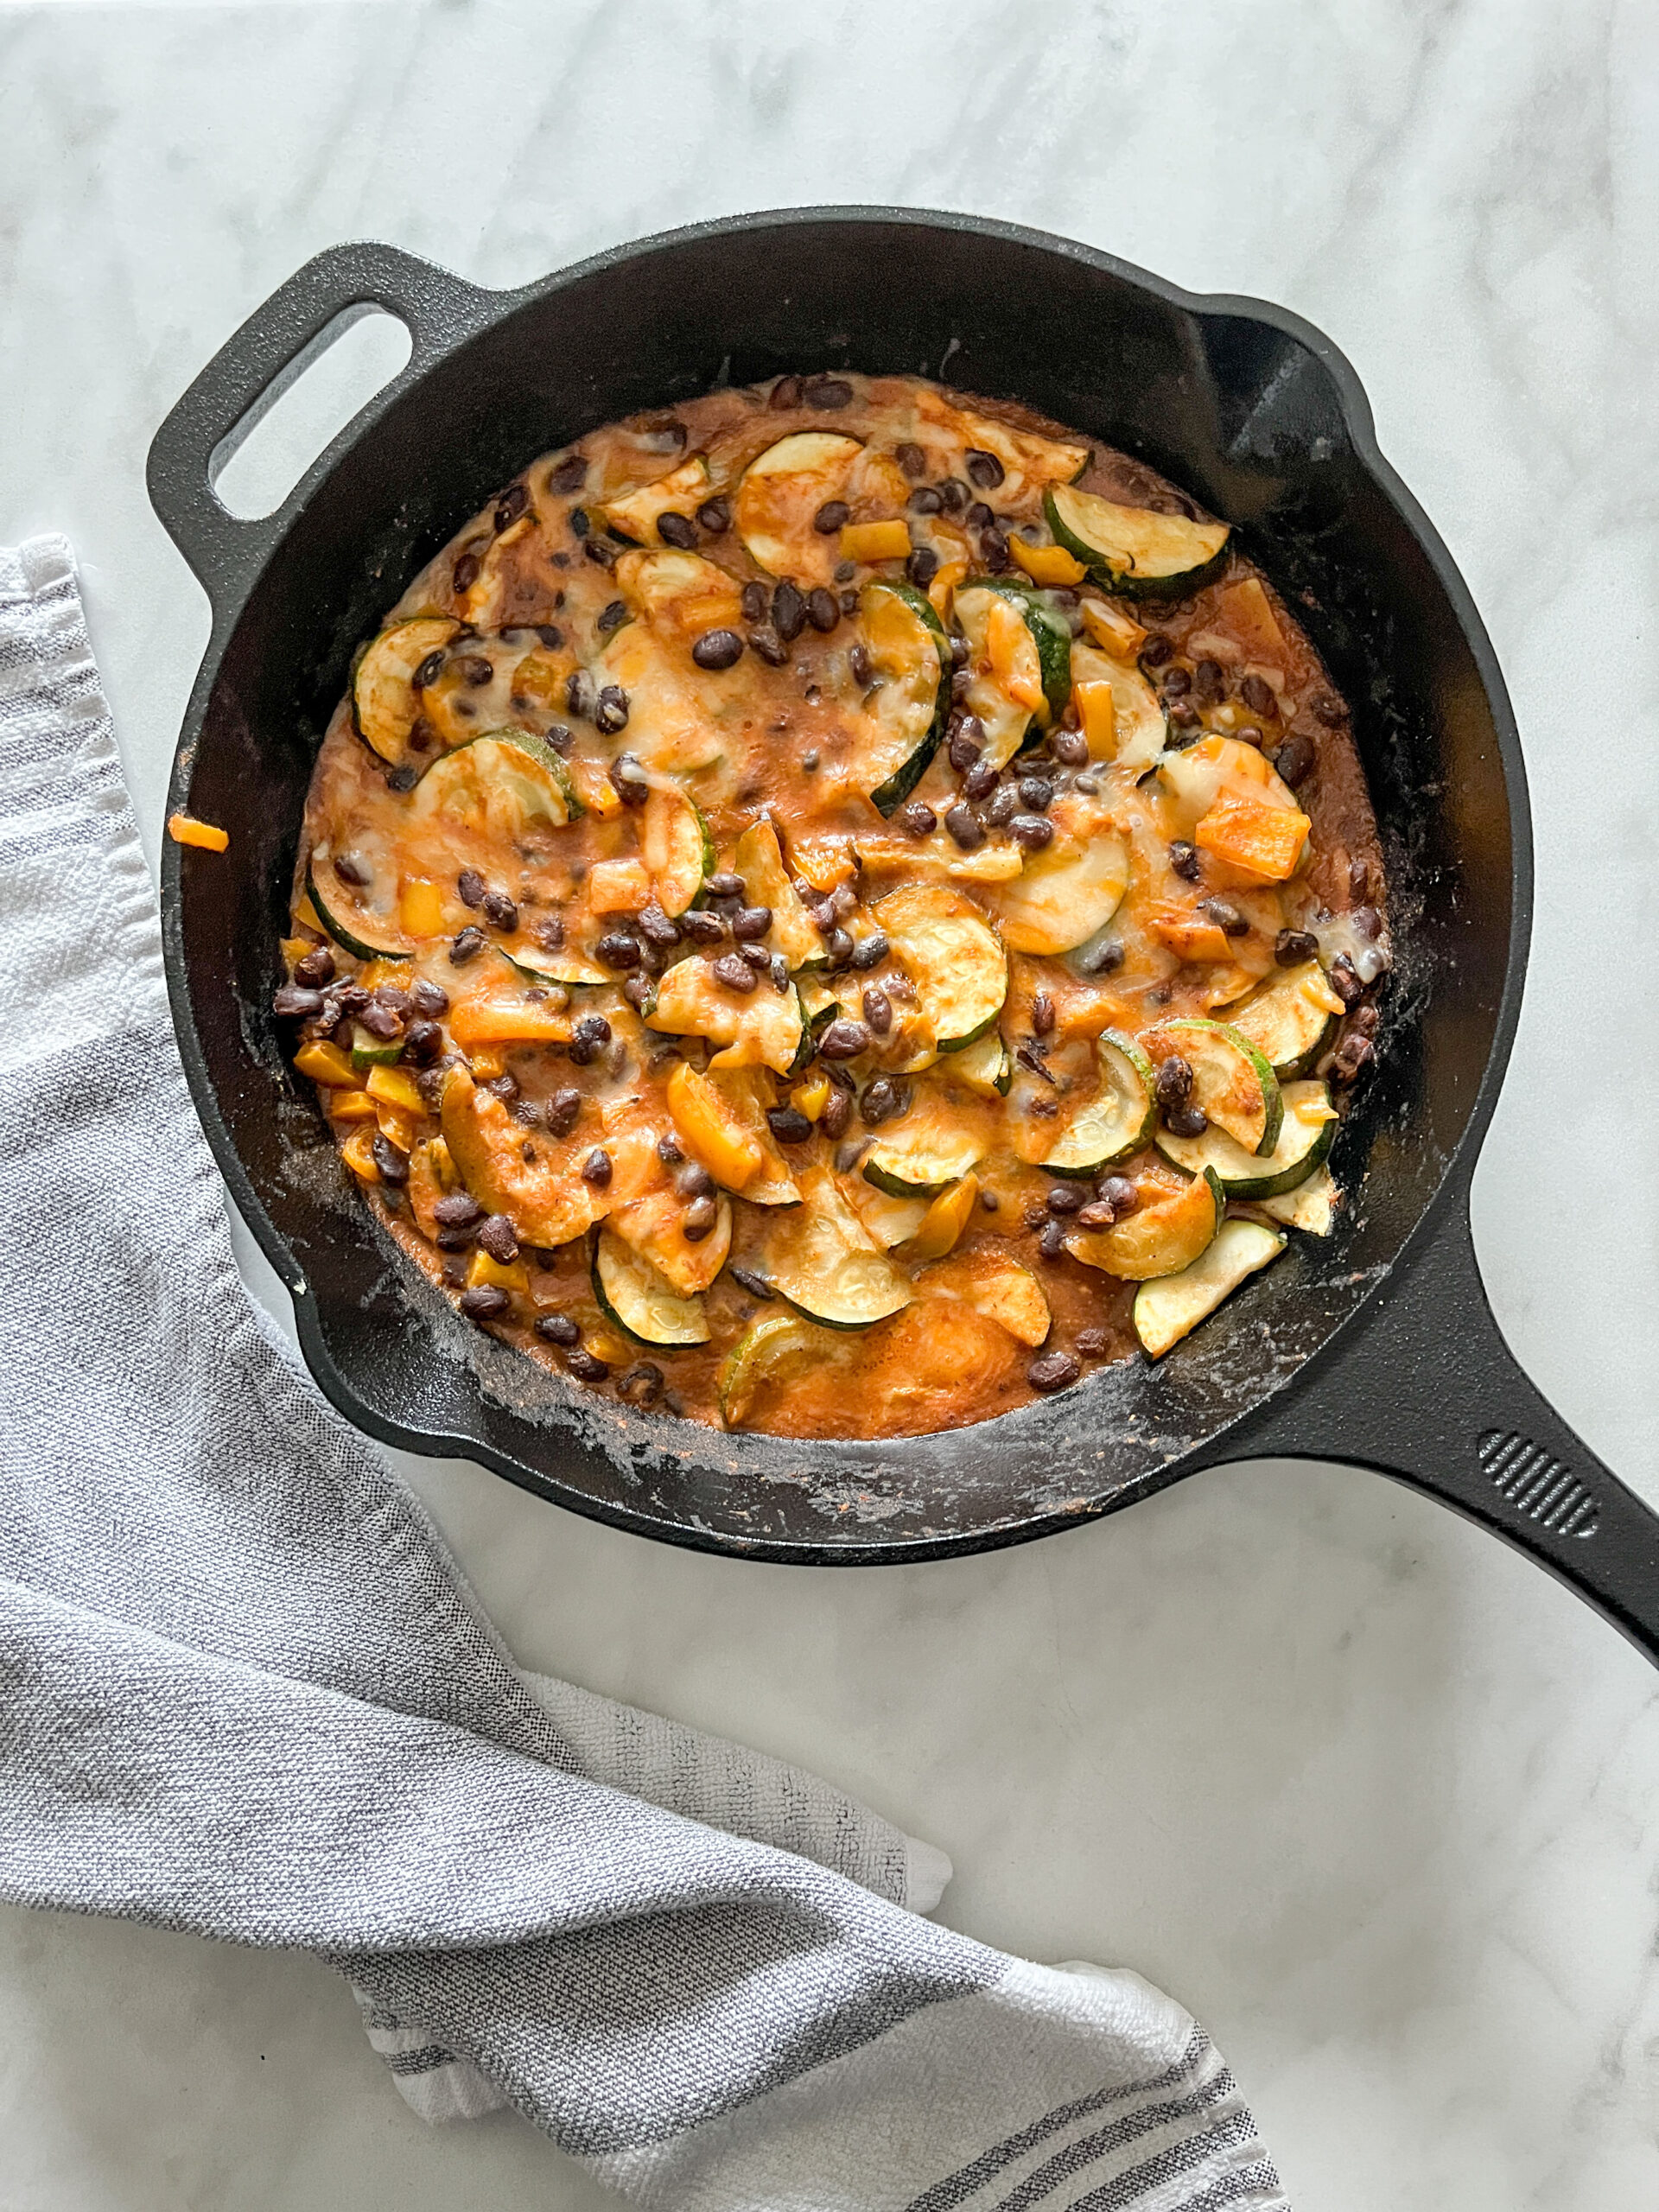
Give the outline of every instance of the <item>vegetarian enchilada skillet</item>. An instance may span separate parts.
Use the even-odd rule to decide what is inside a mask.
[[[150,454],[151,497],[214,601],[213,632],[180,742],[174,804],[231,830],[228,855],[168,849],[162,895],[169,982],[188,1071],[215,1152],[251,1225],[293,1293],[305,1354],[327,1394],[370,1431],[420,1451],[473,1455],[543,1495],[641,1532],[712,1548],[821,1563],[937,1556],[1048,1533],[1224,1459],[1272,1452],[1356,1460],[1418,1484],[1532,1551],[1652,1651],[1659,1647],[1659,1525],[1560,1423],[1508,1357],[1481,1293],[1467,1230],[1467,1185],[1518,1007],[1531,881],[1524,782],[1507,702],[1483,629],[1441,546],[1376,451],[1362,393],[1334,349],[1288,315],[1250,302],[1198,302],[1081,247],[962,218],[812,210],[715,225],[611,254],[517,294],[489,296],[385,247],[344,247],[302,270],[230,342],[168,418]],[[1395,959],[1375,1074],[1340,1128],[1331,1165],[1356,1198],[1325,1238],[1301,1240],[1153,1367],[1136,1357],[975,1427],[869,1442],[724,1432],[605,1399],[583,1398],[463,1324],[397,1266],[356,1198],[270,1001],[315,741],[394,593],[528,457],[611,421],[798,372],[940,372],[959,391],[1010,397],[1161,473],[1224,520],[1303,626],[1349,702],[1387,853]],[[268,521],[236,523],[212,494],[213,468],[349,311],[373,303],[403,317],[414,355]]]

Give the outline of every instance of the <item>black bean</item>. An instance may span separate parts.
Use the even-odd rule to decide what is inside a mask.
[[[854,1095],[850,1090],[833,1087],[818,1119],[819,1130],[833,1143],[843,1136],[849,1123],[854,1104]]]
[[[511,1264],[518,1255],[518,1245],[511,1222],[506,1216],[499,1213],[487,1216],[477,1227],[476,1242],[490,1256],[504,1265]]]
[[[731,1266],[728,1270],[734,1281],[750,1296],[763,1302],[770,1302],[774,1295],[771,1285],[762,1277],[751,1270],[737,1266]]]
[[[723,496],[716,496],[700,505],[696,512],[696,520],[704,531],[711,535],[721,535],[729,529],[731,522],[731,510],[729,503]]]
[[[350,1014],[359,1013],[370,1003],[370,993],[354,981],[347,980],[338,984],[329,995],[332,1002],[342,1014]]]
[[[952,717],[947,745],[947,753],[951,766],[961,773],[979,758],[984,745],[986,734],[982,724],[976,715],[963,714]]]
[[[959,672],[964,669],[969,658],[970,649],[966,637],[959,632],[953,632],[950,639],[951,663],[954,670]]]
[[[786,995],[790,988],[790,970],[786,957],[782,952],[773,952],[770,957],[768,969],[769,979],[774,991],[779,995]]]
[[[442,671],[445,659],[444,650],[439,649],[427,655],[416,667],[410,678],[411,688],[418,692],[435,682]]]
[[[762,621],[767,613],[768,597],[765,585],[757,581],[750,581],[743,585],[741,598],[741,611],[745,620],[753,623]]]
[[[683,1151],[676,1136],[671,1132],[665,1132],[658,1140],[656,1147],[658,1157],[664,1165],[677,1166],[685,1159]]]
[[[654,1405],[662,1394],[665,1383],[663,1370],[652,1362],[639,1362],[624,1373],[616,1384],[618,1395],[626,1402],[640,1409],[646,1409]]]
[[[544,1122],[550,1134],[559,1137],[569,1136],[580,1117],[582,1105],[582,1093],[572,1086],[564,1086],[555,1091],[548,1102],[543,1113]]]
[[[1195,729],[1200,720],[1198,708],[1188,700],[1177,700],[1170,705],[1167,711],[1169,721],[1176,730],[1191,733]],[[1178,739],[1176,743],[1178,750],[1180,743],[1192,741],[1190,736],[1184,741]]]
[[[757,977],[754,970],[734,951],[721,956],[713,963],[712,972],[716,979],[726,987],[741,993],[752,992],[756,986]]]
[[[642,949],[638,940],[626,931],[613,931],[601,935],[595,947],[595,956],[601,964],[616,970],[629,970],[639,967],[642,957]]]
[[[871,931],[855,944],[849,964],[855,969],[865,970],[876,967],[886,958],[890,949],[890,942],[886,933],[878,930]]]
[[[726,626],[706,631],[696,639],[691,648],[691,658],[699,667],[710,671],[722,671],[734,666],[744,652],[744,641],[736,631]]]
[[[625,805],[632,808],[643,806],[649,796],[650,787],[648,778],[640,762],[632,753],[622,753],[611,766],[608,771],[609,779]]]
[[[776,627],[769,622],[757,625],[749,631],[747,639],[748,645],[766,664],[775,667],[785,665],[788,658],[788,651]]]
[[[1194,1103],[1189,1101],[1173,1106],[1166,1110],[1164,1118],[1170,1133],[1178,1138],[1194,1139],[1204,1135],[1209,1125],[1208,1117],[1203,1109]]]
[[[595,1012],[582,1015],[574,1027],[570,1044],[570,1058],[578,1065],[590,1064],[612,1040],[612,1028],[607,1018]]]
[[[1065,1224],[1058,1220],[1050,1219],[1044,1222],[1038,1236],[1038,1247],[1041,1256],[1046,1260],[1054,1261],[1061,1257],[1065,1251]]]
[[[734,937],[740,942],[756,941],[765,937],[771,928],[772,920],[772,909],[764,906],[743,906],[733,916],[731,926]]]
[[[825,375],[814,378],[803,386],[801,396],[803,403],[811,408],[826,410],[840,410],[851,404],[855,394],[851,385],[839,378]]]
[[[737,945],[735,957],[741,958],[758,976],[769,972],[772,963],[772,954],[764,945],[753,942],[743,942]]]
[[[512,931],[518,928],[518,911],[516,904],[510,895],[498,888],[490,888],[485,892],[482,901],[482,910],[486,918],[491,924],[505,931]]]
[[[1319,950],[1318,940],[1312,933],[1304,930],[1285,929],[1278,933],[1274,944],[1274,958],[1278,964],[1287,967],[1300,964],[1316,957]]]
[[[327,946],[320,945],[302,956],[294,964],[294,981],[305,988],[318,988],[329,982],[334,976],[336,966],[334,954]]]
[[[363,1009],[358,1018],[361,1025],[373,1036],[384,1042],[389,1042],[402,1036],[404,1025],[401,1017],[392,1009],[378,1003],[372,1002]]]
[[[705,878],[704,887],[707,895],[719,900],[738,900],[744,898],[747,887],[743,877],[734,870],[715,871]]]
[[[1008,825],[1010,834],[1026,850],[1035,851],[1044,849],[1052,841],[1054,830],[1052,823],[1042,815],[1020,813],[1014,816]]]
[[[622,986],[622,994],[626,1003],[642,1014],[646,1013],[654,998],[654,986],[647,974],[636,973],[626,976]]]
[[[1047,742],[1049,751],[1057,762],[1068,766],[1081,766],[1090,758],[1087,741],[1080,731],[1061,727],[1051,732]]]
[[[991,574],[1005,573],[1014,563],[1008,537],[1001,531],[993,528],[982,531],[980,540],[980,554],[984,565]]]
[[[1048,993],[1040,991],[1033,995],[1031,1005],[1032,1028],[1038,1037],[1044,1037],[1052,1033],[1056,1023],[1056,1012],[1052,1000]]]
[[[964,796],[970,801],[977,801],[986,798],[998,786],[999,771],[990,760],[982,757],[974,761],[963,775],[962,786]]]
[[[855,641],[849,652],[848,664],[855,683],[861,690],[867,688],[872,680],[874,670],[868,646],[862,639]]]
[[[1193,1082],[1193,1071],[1190,1063],[1179,1054],[1172,1054],[1161,1061],[1155,1080],[1155,1097],[1160,1107],[1166,1109],[1180,1105],[1191,1096]]]
[[[1116,1218],[1122,1220],[1135,1211],[1139,1202],[1138,1188],[1133,1179],[1120,1173],[1109,1173],[1100,1179],[1096,1186],[1097,1198],[1113,1206]]]
[[[1375,905],[1364,904],[1353,908],[1351,918],[1357,931],[1369,940],[1374,941],[1381,935],[1382,923],[1380,913]]]
[[[798,1146],[808,1141],[812,1132],[812,1124],[804,1114],[792,1106],[785,1105],[768,1109],[766,1118],[771,1132],[779,1143]]]
[[[588,465],[586,459],[579,453],[570,453],[550,470],[546,481],[549,491],[556,494],[569,494],[580,490],[585,480]]]
[[[1061,1350],[1056,1350],[1043,1354],[1031,1363],[1027,1370],[1027,1380],[1033,1389],[1046,1394],[1065,1389],[1077,1382],[1081,1374],[1080,1363],[1073,1356]]]
[[[365,887],[371,880],[368,870],[354,855],[346,853],[334,855],[331,863],[334,874],[340,881],[355,887]]]
[[[966,471],[972,483],[982,489],[994,488],[1004,482],[1005,472],[1002,465],[995,454],[982,449],[969,448],[965,455]]]
[[[596,619],[595,629],[601,636],[607,636],[624,625],[627,619],[627,610],[624,601],[618,598],[607,603]]]
[[[976,530],[985,530],[995,526],[995,519],[993,511],[988,504],[982,501],[976,501],[969,506],[964,518],[967,526]]]
[[[1333,961],[1329,970],[1329,978],[1332,988],[1346,1007],[1353,1006],[1363,995],[1364,988],[1348,955],[1344,952]]]
[[[1239,688],[1241,699],[1254,715],[1269,719],[1274,718],[1278,711],[1276,697],[1272,688],[1262,676],[1251,671],[1243,678]]]
[[[1258,748],[1264,743],[1264,734],[1261,728],[1252,724],[1245,724],[1237,728],[1232,734],[1236,740]]]
[[[411,986],[410,995],[414,1007],[423,1015],[434,1020],[447,1011],[449,1004],[448,994],[440,986],[424,978],[417,978]]]
[[[689,1200],[712,1194],[716,1187],[715,1178],[701,1163],[691,1161],[683,1166],[674,1179],[675,1187],[678,1194]]]
[[[1140,662],[1144,669],[1154,669],[1164,664],[1173,658],[1174,648],[1170,639],[1163,634],[1154,632],[1147,639],[1141,649]]]
[[[601,1382],[607,1378],[609,1372],[607,1364],[585,1348],[578,1346],[568,1351],[565,1359],[566,1370],[578,1379],[589,1383]]]
[[[581,1332],[577,1323],[567,1314],[553,1313],[539,1315],[534,1325],[537,1332],[549,1341],[561,1346],[569,1347],[579,1344]]]
[[[1019,795],[1025,807],[1036,813],[1044,813],[1052,804],[1054,795],[1054,786],[1049,779],[1034,774],[1021,778],[1019,785]]]
[[[488,1090],[506,1103],[510,1103],[518,1096],[520,1087],[516,1077],[508,1071],[486,1081],[480,1087]]]
[[[711,1196],[702,1196],[693,1200],[686,1209],[682,1220],[682,1234],[687,1241],[695,1243],[702,1241],[712,1232],[718,1220],[718,1202]]]
[[[696,530],[690,518],[668,509],[657,517],[657,532],[664,543],[682,550],[690,550],[696,544]]]
[[[580,1173],[582,1179],[595,1188],[609,1185],[613,1173],[611,1157],[603,1148],[596,1147],[590,1152],[582,1164]]]
[[[817,1050],[822,1058],[833,1061],[849,1060],[868,1051],[871,1039],[869,1029],[862,1020],[843,1016],[831,1021],[819,1037]]]
[[[1219,898],[1211,897],[1200,901],[1200,910],[1230,938],[1238,938],[1249,933],[1250,925],[1247,918],[1230,902]]]
[[[626,727],[629,718],[629,699],[626,690],[616,685],[607,685],[600,690],[594,716],[595,725],[603,734],[614,734]]]
[[[1172,699],[1184,696],[1190,691],[1192,684],[1191,672],[1184,667],[1178,665],[1168,668],[1162,680],[1162,688],[1165,696]]]
[[[435,1063],[442,1049],[442,1031],[438,1023],[429,1020],[416,1020],[409,1028],[404,1042],[404,1058],[416,1067],[429,1066]]]
[[[806,620],[807,607],[805,598],[792,582],[785,579],[778,583],[772,594],[772,625],[780,639],[787,644],[798,636]]]
[[[321,1014],[325,997],[321,990],[292,984],[286,984],[278,988],[273,996],[273,1011],[278,1019],[310,1020]]]
[[[854,941],[849,932],[839,925],[832,925],[825,937],[825,946],[832,964],[837,966],[843,965],[850,961],[855,949]]]
[[[481,562],[476,555],[468,552],[461,555],[454,562],[452,571],[452,586],[456,594],[462,594],[468,591],[476,582],[481,569]]]
[[[1196,696],[1204,702],[1213,703],[1224,696],[1226,687],[1224,675],[1220,664],[1212,658],[1205,657],[1197,663],[1193,671],[1193,686]]]
[[[841,606],[834,593],[823,586],[813,589],[808,597],[807,608],[809,619],[813,627],[821,633],[828,633],[836,628],[841,618]]]
[[[493,664],[484,655],[469,654],[460,657],[454,664],[467,684],[472,688],[482,688],[491,683],[494,675]]]
[[[969,806],[959,803],[947,810],[944,819],[947,830],[960,849],[973,850],[983,843],[987,833]]]
[[[984,818],[990,826],[1005,827],[1020,810],[1019,796],[1016,788],[1008,785],[1000,785],[991,796],[984,810]]]
[[[591,520],[584,508],[577,507],[572,510],[569,517],[569,526],[574,536],[580,540],[586,540],[591,529]]]
[[[395,1187],[407,1183],[410,1171],[408,1155],[383,1134],[377,1132],[372,1141],[372,1154],[384,1182]]]
[[[1196,882],[1201,879],[1202,865],[1197,848],[1185,840],[1173,840],[1169,847],[1170,864],[1174,874],[1186,881]]]
[[[781,410],[792,410],[802,404],[803,380],[798,374],[779,377],[768,395],[768,407]]]
[[[1061,1217],[1079,1214],[1088,1202],[1088,1195],[1084,1187],[1074,1181],[1051,1185],[1046,1194],[1046,1205],[1052,1216]]]
[[[727,937],[728,925],[724,917],[709,909],[694,907],[686,911],[679,918],[679,926],[683,935],[696,943],[709,944],[720,943]]]
[[[466,1228],[476,1224],[481,1217],[482,1210],[478,1202],[467,1192],[459,1192],[439,1198],[432,1207],[433,1217],[442,1226],[452,1228]]]
[[[598,696],[597,684],[591,673],[583,668],[570,673],[566,684],[566,710],[578,718],[592,720],[596,708]]]
[[[498,1319],[507,1311],[510,1302],[508,1293],[499,1286],[485,1283],[466,1289],[461,1293],[459,1301],[460,1311],[467,1318],[478,1321]]]
[[[1330,1072],[1334,1080],[1344,1085],[1352,1084],[1363,1070],[1375,1058],[1375,1047],[1370,1039],[1357,1031],[1350,1031],[1341,1040],[1333,1057]]]
[[[1296,787],[1305,780],[1313,767],[1316,757],[1313,741],[1306,734],[1298,733],[1289,737],[1278,749],[1273,763],[1278,773],[1287,785]]]
[[[563,756],[570,752],[572,742],[572,734],[568,727],[561,724],[550,725],[543,734],[544,741],[551,748]]]
[[[940,492],[935,487],[925,485],[919,485],[909,494],[907,504],[909,510],[917,515],[935,515],[942,512],[944,503]]]
[[[1338,727],[1344,719],[1346,711],[1341,701],[1329,693],[1319,696],[1313,701],[1313,710],[1319,720],[1327,727]]]
[[[918,588],[925,590],[931,583],[939,566],[938,555],[930,548],[924,546],[914,549],[906,563],[906,574],[910,582]]]
[[[813,529],[819,535],[829,536],[837,533],[850,519],[850,508],[844,500],[831,499],[823,503],[813,517]]]
[[[912,799],[899,810],[899,820],[907,833],[919,838],[930,835],[937,826],[938,817],[933,809],[920,799]]]
[[[1109,1204],[1096,1199],[1081,1205],[1075,1216],[1076,1226],[1087,1230],[1109,1228],[1115,1224],[1116,1218],[1115,1209]]]

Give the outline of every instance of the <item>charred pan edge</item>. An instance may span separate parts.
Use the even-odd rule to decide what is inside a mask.
[[[1497,734],[1509,806],[1511,861],[1510,944],[1485,1068],[1444,1171],[1394,1264],[1443,1234],[1466,1235],[1457,1217],[1508,1059],[1518,1014],[1532,905],[1532,848],[1525,777],[1513,715],[1491,645],[1465,586],[1440,537],[1378,449],[1368,401],[1352,366],[1324,334],[1288,311],[1250,298],[1193,295],[1107,254],[1040,232],[963,214],[856,206],[772,211],[665,232],[607,251],[519,290],[489,294],[385,246],[346,246],[307,265],[233,336],[169,415],[150,449],[151,500],[213,602],[213,633],[187,709],[168,805],[184,805],[207,707],[239,618],[296,516],[340,461],[431,366],[518,310],[592,277],[699,242],[812,226],[899,226],[1037,250],[1142,292],[1185,320],[1206,359],[1227,325],[1254,324],[1301,347],[1327,380],[1355,457],[1418,543],[1475,664]],[[754,1538],[590,1493],[515,1456],[485,1433],[490,1394],[481,1389],[477,1424],[416,1430],[371,1404],[335,1362],[302,1264],[266,1212],[226,1122],[190,1005],[183,938],[181,849],[166,843],[162,860],[162,915],[168,985],[188,1080],[219,1168],[257,1241],[293,1296],[302,1348],[317,1382],[342,1413],[383,1441],[428,1456],[468,1456],[535,1493],[623,1529],[696,1548],[815,1565],[920,1560],[1025,1541],[1128,1504],[1198,1467],[1227,1459],[1229,1435],[1312,1368],[1328,1366],[1370,1306],[1387,1268],[1365,1283],[1352,1308],[1316,1345],[1277,1344],[1267,1375],[1239,1376],[1238,1412],[1201,1443],[1141,1430],[1145,1471],[1096,1494],[1045,1498],[976,1527],[835,1540],[828,1531],[863,1484],[882,1488],[883,1460],[902,1465],[925,1455],[872,1445],[812,1446],[825,1497],[824,1534],[805,1541]],[[338,315],[367,301],[402,315],[416,340],[409,364],[329,445],[275,515],[252,524],[233,523],[208,488],[213,467],[233,448],[230,433],[253,420],[307,362]],[[741,1458],[760,1488],[801,1478],[746,1446],[754,1442],[698,1429],[683,1457],[696,1465]],[[983,1424],[1028,1457],[1062,1399]],[[907,1442],[960,1450],[978,1429]],[[668,1460],[685,1425],[664,1423],[657,1457]]]

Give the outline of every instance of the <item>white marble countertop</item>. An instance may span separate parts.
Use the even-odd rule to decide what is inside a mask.
[[[342,237],[383,236],[492,285],[520,283],[612,241],[706,214],[812,200],[882,200],[973,209],[1066,231],[1192,286],[1276,298],[1328,330],[1369,385],[1382,444],[1445,534],[1484,608],[1514,690],[1531,772],[1540,875],[1533,963],[1516,1058],[1477,1183],[1477,1236],[1497,1313],[1520,1357],[1601,1456],[1659,1504],[1659,1134],[1649,1046],[1618,1012],[1646,988],[1659,928],[1659,655],[1655,652],[1659,16],[1634,0],[1111,0],[1111,4],[584,5],[0,8],[0,537],[69,531],[151,854],[174,735],[207,631],[206,604],[146,504],[143,454],[161,415],[230,329],[307,255]],[[1659,2201],[1659,1680],[1611,1631],[1531,1567],[1423,1499],[1359,1472],[1287,1463],[1237,1466],[1055,1541],[967,1563],[871,1573],[774,1569],[676,1554],[563,1516],[466,1465],[410,1467],[524,1660],[817,1765],[953,1854],[948,1918],[1020,1953],[1130,1962],[1187,2001],[1229,2053],[1301,2212],[1636,2212]],[[10,2212],[285,2212],[610,2202],[516,2119],[430,2133],[399,2105],[327,1969],[118,1926],[0,1913],[0,2200]]]

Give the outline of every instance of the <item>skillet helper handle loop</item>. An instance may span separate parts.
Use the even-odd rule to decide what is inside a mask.
[[[212,600],[217,618],[238,606],[328,457],[321,456],[273,514],[250,521],[234,517],[218,498],[213,483],[221,467],[271,406],[340,333],[334,327],[343,315],[380,308],[403,321],[411,335],[411,355],[404,368],[360,409],[351,427],[384,409],[431,363],[477,329],[491,295],[438,267],[385,244],[360,241],[328,249],[302,266],[251,315],[203,368],[161,424],[149,452],[146,484],[156,511]]]
[[[1497,1325],[1481,1281],[1462,1192],[1454,1211],[1379,1292],[1374,1308],[1344,1357],[1321,1364],[1282,1408],[1274,1402],[1228,1439],[1228,1457],[1276,1455],[1345,1460],[1371,1467],[1427,1491],[1522,1549],[1575,1590],[1659,1665],[1659,1518],[1604,1465],[1547,1401],[1514,1358]]]

